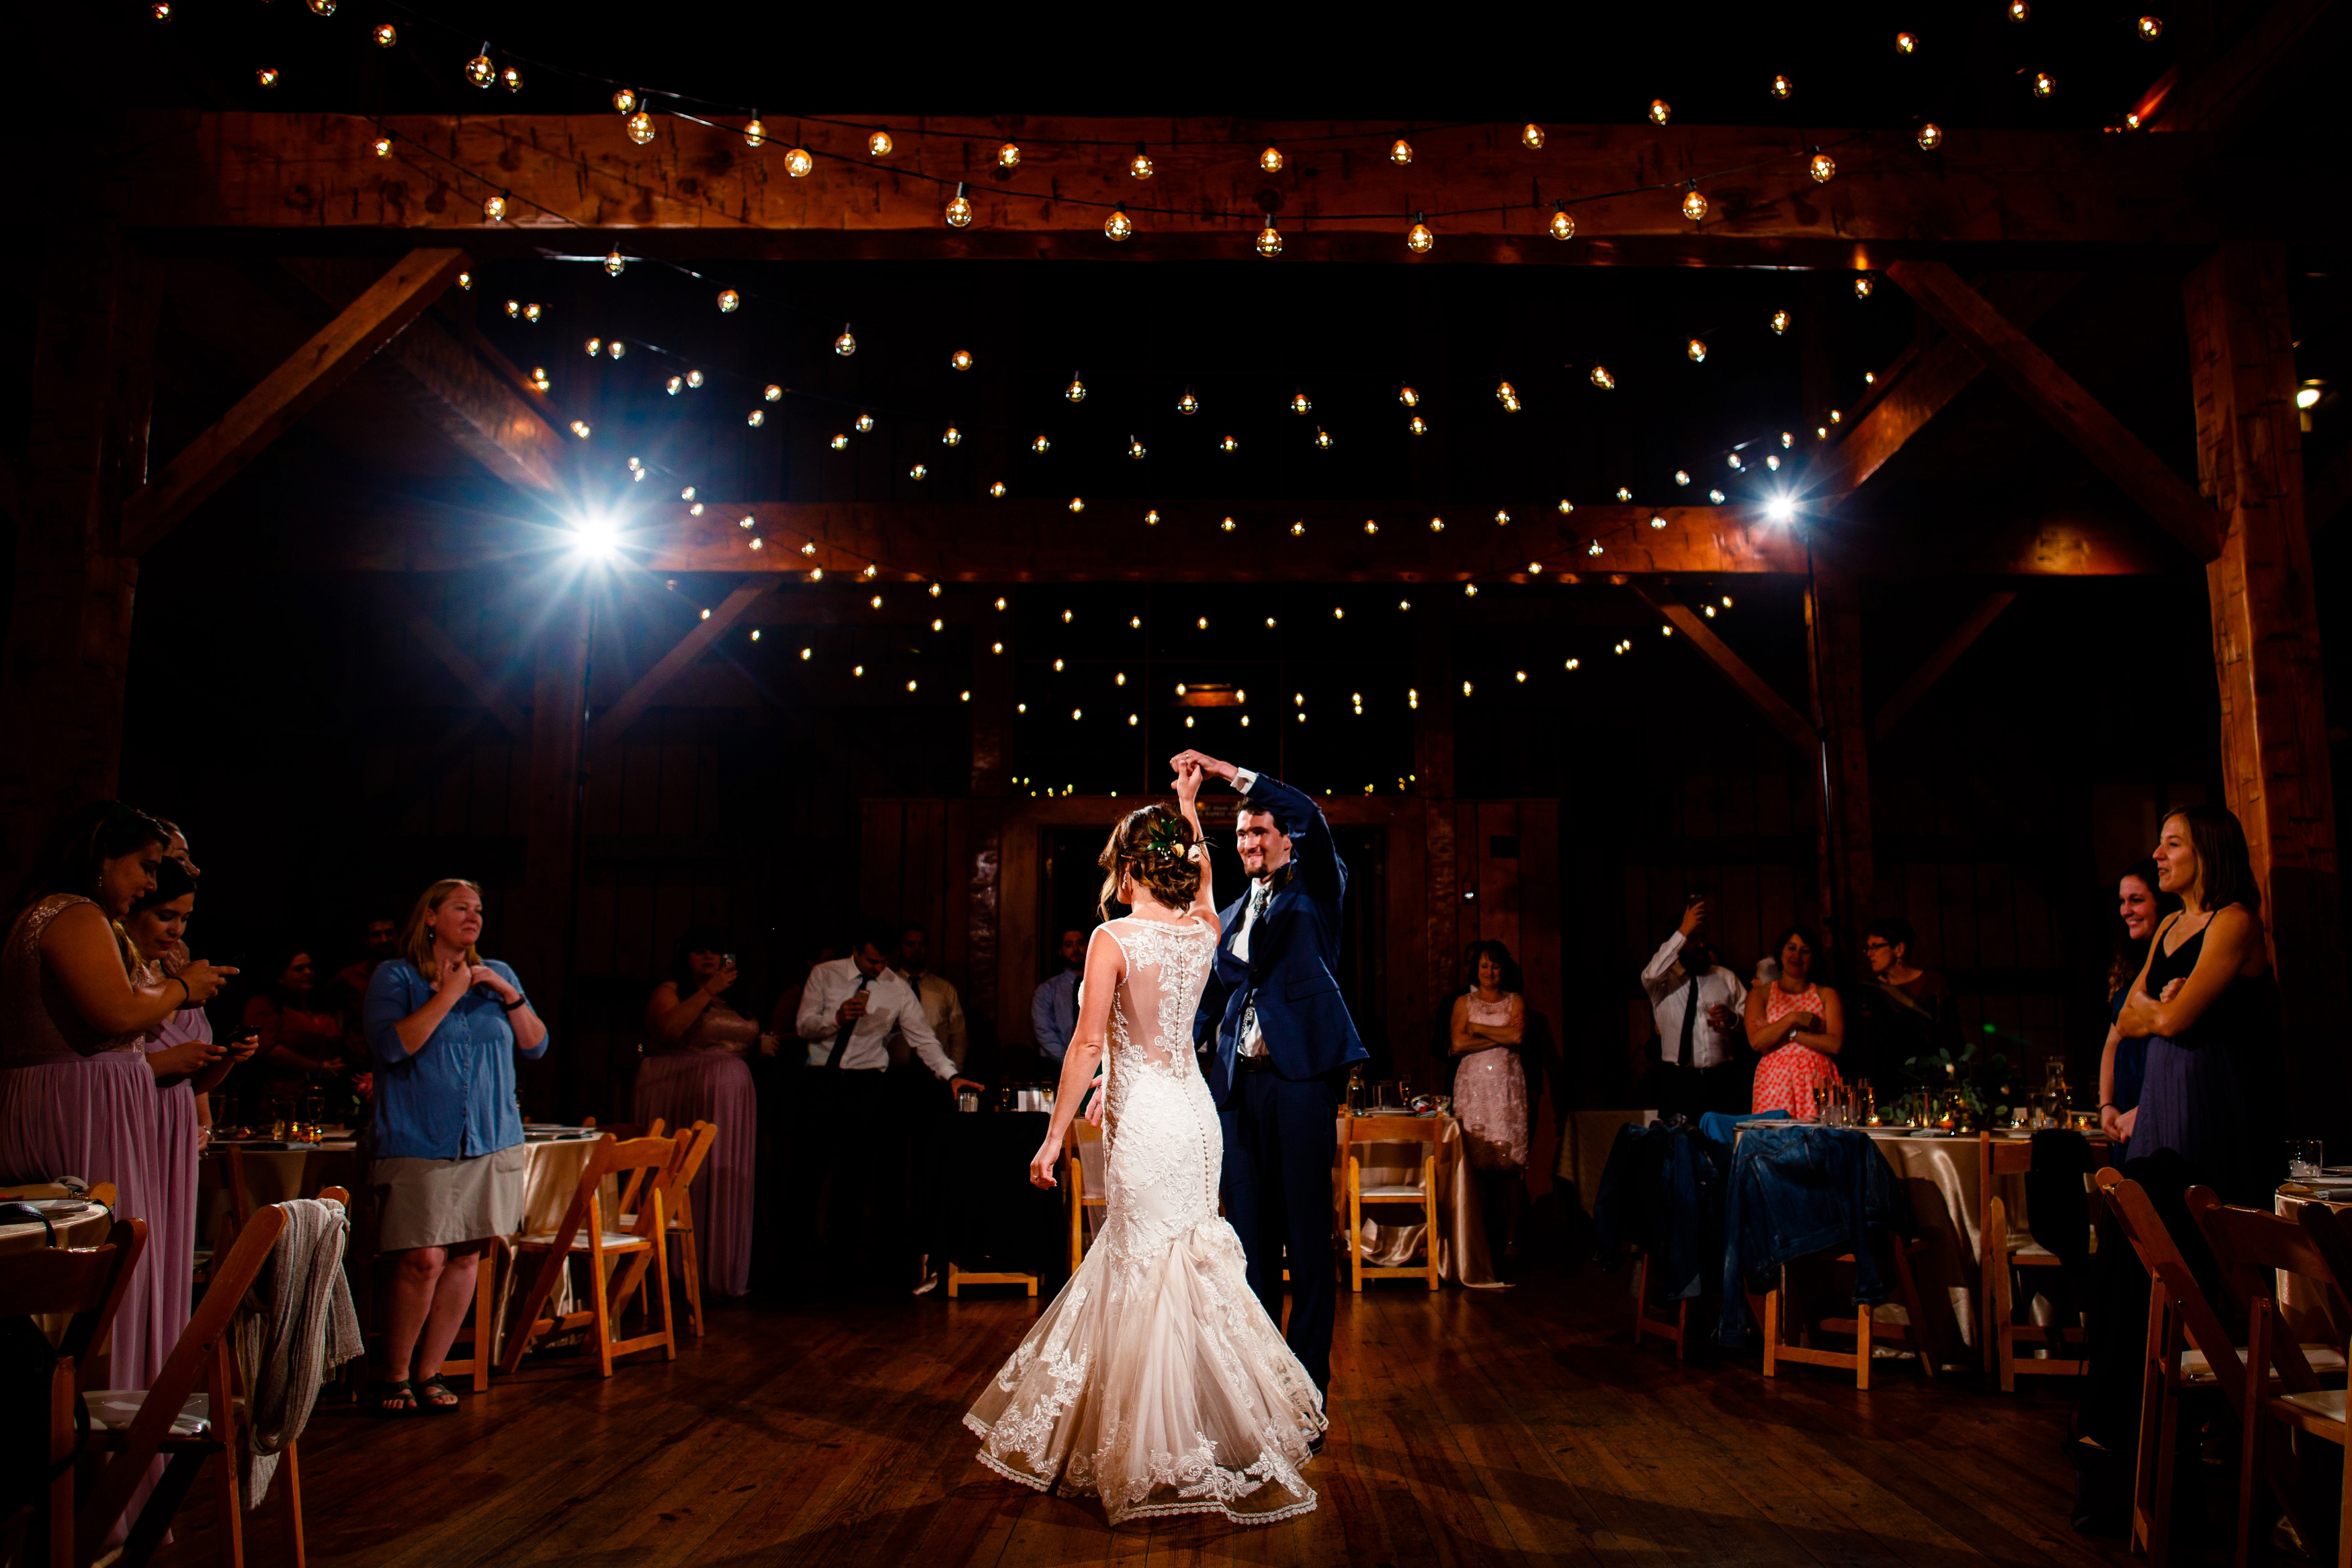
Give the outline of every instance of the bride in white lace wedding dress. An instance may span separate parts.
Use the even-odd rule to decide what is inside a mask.
[[[1194,1059],[1191,1025],[1213,961],[1218,926],[1193,800],[1201,775],[1178,779],[1181,816],[1160,805],[1122,820],[1103,853],[1105,890],[1134,911],[1097,929],[1087,954],[1079,1019],[1065,1062],[1052,1124],[1031,1170],[1034,1183],[1052,1186],[1065,1136],[1108,1040],[1106,1142],[1108,1204],[1101,1229],[1081,1264],[964,1418],[985,1439],[978,1458],[996,1472],[1039,1490],[1099,1494],[1111,1525],[1131,1517],[1216,1512],[1237,1523],[1268,1522],[1312,1511],[1318,1499],[1299,1473],[1327,1425],[1317,1389],[1248,1286],[1242,1245],[1217,1208],[1223,1150],[1219,1116]]]

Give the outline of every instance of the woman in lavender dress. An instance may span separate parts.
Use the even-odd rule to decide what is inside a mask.
[[[718,1133],[692,1194],[698,1240],[706,1281],[714,1292],[740,1297],[749,1291],[757,1133],[757,1101],[746,1056],[755,1049],[772,1051],[775,1040],[727,998],[738,977],[725,934],[712,927],[695,927],[681,936],[673,953],[673,977],[656,987],[646,1003],[646,1023],[650,1040],[635,1083],[634,1117],[642,1124],[657,1116],[679,1131],[699,1119],[712,1123]]]
[[[53,835],[16,902],[0,953],[0,1181],[37,1184],[69,1175],[116,1186],[118,1213],[159,1226],[163,1212],[156,1171],[160,1106],[141,1037],[175,1014],[213,996],[233,971],[194,959],[152,985],[135,983],[114,921],[127,915],[134,900],[153,890],[169,834],[156,821],[117,801],[100,801],[75,812]],[[163,1297],[159,1245],[152,1240],[116,1318],[110,1382],[118,1388],[145,1388],[161,1365],[161,1324],[174,1320]]]
[[[199,1101],[255,1048],[258,1037],[248,1032],[235,1045],[216,1045],[205,1009],[190,1004],[147,1031],[140,1042],[156,1082],[158,1115],[152,1171],[157,1207],[150,1218],[150,1256],[156,1265],[161,1314],[151,1328],[150,1350],[157,1364],[171,1352],[189,1315],[192,1303],[198,1166],[204,1138]],[[186,966],[190,956],[184,938],[195,899],[196,883],[177,858],[167,857],[157,870],[155,889],[136,898],[121,927],[140,962],[133,977],[138,985],[162,987]]]

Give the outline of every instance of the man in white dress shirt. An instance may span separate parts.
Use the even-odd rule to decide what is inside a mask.
[[[1739,1113],[1749,1109],[1753,1066],[1745,1051],[1744,1011],[1748,990],[1733,972],[1715,963],[1706,936],[1706,901],[1693,894],[1678,928],[1667,937],[1641,974],[1660,1040],[1659,1109],[1666,1117],[1680,1113],[1694,1121],[1706,1112]]]
[[[900,935],[886,924],[866,930],[851,957],[816,965],[807,979],[795,1024],[806,1049],[816,1108],[828,1138],[825,1178],[819,1200],[823,1245],[837,1274],[857,1282],[895,1281],[900,1263],[912,1264],[911,1249],[902,1244],[904,1150],[888,1135],[892,1107],[887,1086],[892,1032],[901,1035],[916,1059],[955,1091],[983,1086],[962,1076],[933,1031],[916,991],[888,966]]]

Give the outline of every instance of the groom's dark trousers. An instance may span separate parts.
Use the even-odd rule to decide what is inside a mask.
[[[1244,773],[1239,780],[1249,809],[1269,812],[1291,843],[1291,862],[1265,883],[1266,903],[1253,919],[1255,883],[1223,912],[1218,953],[1193,1025],[1211,1093],[1220,1112],[1224,1148],[1221,1187],[1227,1216],[1245,1249],[1249,1283],[1272,1321],[1282,1323],[1286,1260],[1291,1308],[1285,1338],[1318,1388],[1328,1393],[1335,1296],[1332,1251],[1332,1178],[1339,1091],[1350,1064],[1367,1057],[1340,993],[1337,976],[1347,874],[1321,811],[1307,796],[1275,779]],[[1240,1053],[1254,1024],[1263,1053]]]

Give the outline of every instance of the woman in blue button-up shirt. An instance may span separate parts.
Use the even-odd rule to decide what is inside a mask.
[[[370,981],[363,1010],[364,1031],[376,1064],[369,1178],[380,1199],[379,1251],[397,1255],[384,1322],[385,1374],[379,1403],[387,1416],[456,1409],[457,1402],[439,1371],[474,1294],[477,1261],[493,1238],[513,1233],[521,1224],[526,1198],[527,1151],[516,1105],[514,1052],[536,1058],[547,1049],[547,1032],[508,965],[482,960],[476,946],[483,924],[482,894],[473,882],[453,879],[436,883],[418,899],[400,935],[401,957],[379,965]]]

